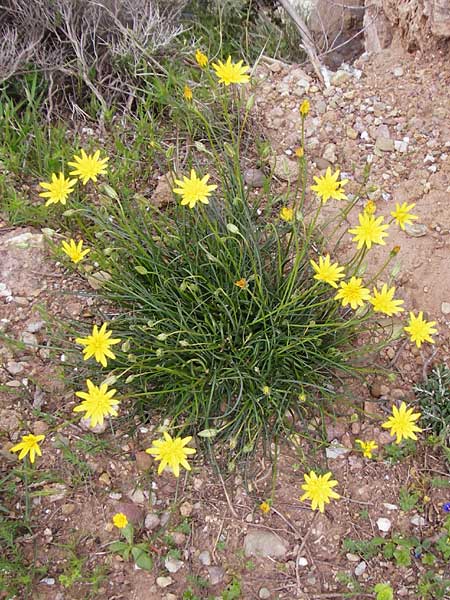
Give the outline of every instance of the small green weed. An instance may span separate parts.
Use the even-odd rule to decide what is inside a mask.
[[[450,445],[450,369],[445,365],[440,365],[432,370],[432,371],[423,383],[414,387],[415,393],[420,405],[422,412],[422,422],[428,428],[440,442],[444,450],[447,450],[447,457],[450,461],[450,453],[448,449]]]
[[[402,511],[407,512],[415,508],[419,502],[420,496],[419,492],[410,491],[406,488],[401,488],[399,495],[399,504]]]

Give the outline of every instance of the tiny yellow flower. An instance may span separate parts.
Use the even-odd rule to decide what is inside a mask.
[[[402,230],[405,230],[405,224],[411,224],[414,219],[415,221],[418,217],[409,212],[415,207],[415,203],[409,204],[409,205],[405,202],[401,203],[403,204],[396,203],[396,209],[390,213]]]
[[[84,419],[90,419],[90,427],[93,428],[98,424],[103,425],[105,417],[109,415],[114,416],[118,416],[117,407],[121,402],[113,397],[116,392],[115,388],[108,391],[107,383],[99,386],[94,385],[88,378],[86,381],[88,392],[76,392],[75,395],[83,399],[83,402],[73,408],[73,412],[86,412]]]
[[[175,183],[178,187],[173,189],[173,192],[182,196],[181,205],[187,205],[193,209],[198,201],[204,204],[209,204],[208,196],[210,196],[211,192],[217,189],[217,185],[207,185],[210,175],[208,174],[202,178],[198,178],[194,169],[191,169],[190,178],[183,176],[183,180],[176,179]]]
[[[387,288],[387,284],[384,284],[380,292],[374,287],[373,291],[374,293],[373,297],[369,298],[369,302],[373,305],[373,311],[383,313],[389,316],[392,316],[404,310],[401,306],[404,302],[403,300],[393,298],[395,291],[395,287]]]
[[[304,155],[304,151],[303,147],[297,147],[294,152],[297,158],[302,158]]]
[[[313,176],[316,185],[311,186],[311,190],[316,192],[324,204],[330,198],[338,200],[346,200],[347,198],[344,192],[344,186],[348,181],[348,179],[338,180],[340,172],[338,168],[334,174],[330,173],[332,168],[328,167],[324,176],[321,177]]]
[[[410,317],[408,325],[404,329],[410,336],[412,342],[415,342],[417,347],[420,348],[422,343],[426,341],[433,344],[435,342],[430,335],[437,333],[437,331],[434,327],[437,322],[433,321],[428,322],[423,319],[423,311],[420,311],[416,317],[413,312],[410,312]]]
[[[233,63],[230,55],[224,64],[220,59],[217,63],[213,63],[212,66],[218,78],[219,83],[223,83],[224,85],[248,83],[250,79],[249,75],[245,74],[250,68],[247,66],[243,66],[243,61],[241,60],[236,63]]]
[[[42,453],[38,443],[42,442],[45,438],[45,435],[37,435],[30,434],[22,436],[21,442],[17,444],[10,449],[11,452],[20,452],[18,459],[21,460],[25,458],[27,454],[29,454],[30,462],[33,464],[35,460],[35,455],[42,456]]]
[[[313,277],[319,281],[323,281],[335,288],[338,287],[337,283],[341,278],[345,277],[344,268],[338,265],[338,263],[331,264],[329,253],[324,257],[320,256],[318,260],[318,264],[313,260],[311,258],[310,263],[316,273]]]
[[[107,163],[110,158],[106,157],[100,160],[100,151],[98,150],[94,153],[89,155],[81,148],[81,156],[74,155],[74,162],[67,163],[75,169],[69,173],[78,177],[85,186],[89,180],[97,183],[97,176],[106,174],[107,170]]]
[[[114,360],[116,358],[114,354],[110,349],[110,346],[120,343],[121,340],[117,338],[111,338],[112,331],[107,331],[107,323],[104,323],[99,330],[96,324],[93,327],[92,334],[84,338],[76,338],[75,343],[85,346],[82,351],[84,355],[84,360],[87,360],[94,355],[95,360],[100,363],[103,367],[107,368],[107,357]]]
[[[198,65],[202,68],[206,67],[208,63],[208,57],[199,49],[197,49],[195,53],[195,59]]]
[[[85,256],[90,252],[90,248],[82,249],[83,245],[83,240],[79,240],[78,244],[72,239],[70,239],[68,244],[65,240],[62,243],[62,251],[76,264],[81,261],[82,261]]]
[[[161,474],[167,466],[171,468],[175,476],[178,477],[180,472],[180,465],[190,472],[191,468],[187,460],[187,456],[195,454],[197,450],[185,446],[191,441],[193,436],[172,438],[167,432],[163,432],[164,439],[156,440],[152,442],[152,446],[144,451],[153,456],[155,460],[160,461],[157,474]]]
[[[280,218],[283,220],[287,222],[292,222],[294,218],[294,211],[292,208],[288,207],[282,207],[280,211]]]
[[[128,524],[128,520],[125,514],[119,512],[119,513],[114,514],[114,515],[112,519],[114,525],[119,529],[121,529],[125,528]]]
[[[193,93],[191,88],[187,85],[184,86],[183,94],[184,98],[188,101],[192,101],[193,97]]]
[[[364,441],[359,439],[355,439],[356,443],[358,443],[365,458],[371,459],[373,455],[373,451],[377,449],[379,447],[378,446],[374,440]]]
[[[384,237],[388,235],[385,230],[388,229],[389,225],[383,223],[384,216],[381,216],[376,218],[372,215],[364,212],[358,215],[359,225],[354,228],[348,229],[349,233],[354,234],[353,241],[358,243],[357,248],[359,249],[366,245],[367,249],[370,249],[373,244],[385,245]]]
[[[72,192],[77,180],[73,179],[65,178],[63,173],[61,171],[58,176],[54,172],[51,177],[53,181],[49,182],[42,182],[38,184],[47,191],[39,193],[39,197],[48,198],[46,206],[60,202],[61,204],[65,205],[68,197]]]
[[[245,289],[248,285],[248,283],[246,279],[244,278],[242,278],[234,282],[234,284],[242,289]]]
[[[354,311],[360,306],[363,306],[365,301],[370,299],[370,290],[362,286],[362,279],[352,276],[349,282],[340,282],[340,288],[335,297],[336,300],[342,300],[342,305],[345,307],[348,303]]]
[[[323,513],[325,504],[330,503],[330,499],[339,499],[341,496],[331,489],[339,483],[334,480],[330,480],[331,472],[329,472],[324,475],[317,476],[315,472],[311,470],[309,474],[304,474],[305,483],[300,487],[306,492],[301,496],[300,501],[303,501],[307,499],[311,500],[311,509],[314,510],[319,509],[319,511]]]
[[[375,214],[377,207],[375,202],[371,200],[369,200],[366,204],[364,208],[364,212],[367,214],[371,215]]]
[[[299,108],[299,111],[301,115],[303,118],[307,116],[309,112],[310,108],[310,103],[308,99],[304,99]]]
[[[399,409],[394,404],[392,408],[392,415],[386,422],[381,425],[383,428],[390,429],[390,433],[392,436],[396,435],[396,443],[400,444],[403,438],[417,440],[416,432],[420,432],[423,430],[414,423],[420,418],[421,413],[414,413],[412,408],[407,409],[406,403],[402,402]]]
[[[269,386],[265,385],[262,389],[264,395],[269,396],[271,392],[271,388]]]
[[[259,509],[265,514],[269,513],[270,511],[270,505],[268,502],[264,501],[259,505]]]

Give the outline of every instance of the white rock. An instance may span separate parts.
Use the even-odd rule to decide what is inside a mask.
[[[393,75],[396,77],[402,77],[404,73],[403,68],[401,67],[397,67],[393,69]]]
[[[348,560],[351,562],[358,562],[360,561],[360,557],[357,555],[351,553],[347,553],[346,556],[347,560]]]
[[[156,580],[157,585],[161,588],[165,588],[169,586],[173,583],[173,579],[170,577],[158,577]]]
[[[330,445],[330,446],[325,449],[327,459],[336,459],[346,455],[350,452],[350,449],[340,445],[337,440],[333,440]]]
[[[376,522],[379,530],[382,532],[387,532],[391,529],[392,523],[388,518],[386,518],[380,517]]]
[[[200,553],[198,557],[200,563],[205,566],[210,566],[211,564],[211,556],[209,551],[205,550]]]
[[[354,572],[357,577],[361,576],[365,571],[367,567],[367,564],[363,561],[361,561],[355,568]]]
[[[394,504],[387,503],[383,503],[383,505],[386,509],[390,511],[397,510],[398,510],[398,506]]]
[[[308,565],[308,560],[304,557],[299,557],[297,563],[299,566],[304,567]]]
[[[177,559],[171,558],[166,558],[164,564],[166,569],[171,573],[176,573],[182,568],[184,564],[183,561]]]
[[[415,526],[420,527],[422,527],[426,525],[426,519],[420,515],[415,515],[410,519],[410,523]]]
[[[441,307],[441,312],[444,314],[450,314],[450,302],[442,302]]]
[[[152,513],[148,513],[145,518],[144,525],[145,529],[149,530],[150,531],[156,529],[160,524],[160,519],[157,514]]]
[[[264,588],[260,588],[259,593],[258,595],[260,599],[264,600],[268,600],[271,596],[270,590],[266,589],[268,588],[262,587]]]

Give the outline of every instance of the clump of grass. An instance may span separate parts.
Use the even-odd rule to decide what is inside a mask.
[[[430,429],[433,434],[444,442],[447,447],[450,443],[450,370],[444,363],[434,368],[430,374],[424,382],[414,387],[415,393],[422,410],[422,422]]]

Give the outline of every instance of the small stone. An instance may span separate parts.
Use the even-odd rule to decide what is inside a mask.
[[[209,566],[211,567],[207,567],[207,568],[209,579],[210,584],[213,586],[218,584],[223,580],[225,573],[223,568],[219,566]]]
[[[281,558],[285,556],[289,546],[287,542],[271,531],[261,530],[252,530],[244,537],[244,552],[246,557],[253,556]]]
[[[334,165],[337,161],[336,150],[336,145],[332,143],[330,143],[326,145],[326,146],[323,153],[323,159]]]
[[[389,395],[389,388],[384,384],[379,381],[375,381],[370,387],[370,392],[373,397],[378,398]]]
[[[379,136],[376,141],[375,144],[375,149],[380,151],[383,152],[389,152],[394,151],[395,148],[393,140],[389,138],[381,136]]]
[[[38,341],[35,335],[27,331],[26,331],[21,334],[21,341],[27,346],[31,348],[36,348],[38,345]]]
[[[331,78],[331,84],[334,86],[340,86],[350,80],[351,76],[352,75],[348,72],[343,70],[338,70]]]
[[[63,504],[61,508],[62,514],[67,516],[73,513],[75,509],[75,505],[70,503],[66,503],[68,504]]]
[[[40,331],[45,324],[45,322],[43,321],[32,321],[31,323],[30,321],[26,327],[26,331],[30,332],[31,333],[36,333]]]
[[[184,502],[180,507],[180,514],[184,517],[189,517],[192,513],[193,509],[193,505],[192,504],[188,502]]]
[[[367,564],[363,561],[361,561],[355,568],[354,572],[357,577],[361,576],[365,571],[367,567]]]
[[[122,496],[122,493],[118,492],[110,492],[108,496],[109,498],[116,501],[121,500]]]
[[[263,587],[261,588],[260,589],[258,595],[260,599],[264,599],[266,600],[270,598],[271,596],[271,592],[267,588]]]
[[[54,484],[50,484],[43,487],[43,490],[47,499],[51,502],[55,502],[59,501],[63,499],[67,493],[67,487],[63,484],[58,483]]]
[[[426,225],[419,223],[405,223],[404,227],[407,234],[411,237],[421,237],[427,235],[428,231],[428,229]]]
[[[24,368],[24,363],[17,362],[13,361],[8,361],[6,365],[6,368],[8,372],[12,375],[16,375],[23,372]]]
[[[394,143],[394,147],[396,151],[402,153],[406,153],[408,149],[408,142],[401,140],[402,141],[395,140]]]
[[[124,502],[120,501],[115,504],[114,509],[114,513],[120,512],[124,514],[131,523],[135,526],[141,526],[144,518],[144,512],[142,507],[135,504],[131,502]]]
[[[391,528],[392,524],[390,520],[386,518],[381,517],[376,521],[378,528],[381,532],[388,532]]]
[[[166,558],[164,564],[166,569],[171,573],[176,573],[183,567],[184,563],[183,561],[177,559],[171,558]]]
[[[198,559],[201,564],[205,566],[210,566],[211,564],[211,556],[209,551],[205,550],[206,551],[203,551],[199,554]]]
[[[350,452],[350,449],[341,446],[337,440],[333,440],[330,446],[326,448],[325,452],[327,458],[333,460],[344,456]]]
[[[415,526],[418,527],[424,527],[426,524],[427,523],[425,518],[420,515],[415,515],[410,519],[410,523]]]
[[[288,158],[284,155],[277,155],[273,164],[272,164],[274,171],[274,175],[280,179],[287,181],[293,182],[297,180],[299,176],[299,169],[298,162]]]
[[[398,506],[394,504],[388,503],[383,503],[383,506],[389,511],[391,511],[398,510]]]
[[[358,136],[358,132],[354,129],[351,127],[347,127],[346,130],[346,134],[349,139],[356,140]]]
[[[164,597],[164,600],[178,600],[178,598],[175,594],[169,593]]]
[[[156,584],[161,588],[165,588],[173,584],[173,580],[170,576],[166,577],[161,577],[163,576],[156,578]]]
[[[278,62],[273,62],[268,66],[269,70],[273,73],[279,73],[282,69],[281,64]]]
[[[347,560],[348,560],[351,562],[358,562],[360,561],[360,557],[357,555],[351,553],[347,553],[346,556]]]
[[[172,535],[173,542],[177,547],[181,547],[185,545],[186,541],[186,536],[184,533],[180,532],[173,532]]]
[[[55,583],[55,579],[50,577],[47,577],[40,580],[40,583],[50,586],[53,586]]]
[[[244,183],[251,188],[258,188],[264,186],[265,176],[262,170],[254,168],[249,168],[244,171]]]
[[[152,194],[151,199],[151,203],[158,208],[166,206],[173,200],[173,195],[172,188],[174,187],[172,179],[169,172],[159,178],[155,189]]]
[[[107,472],[103,472],[99,477],[99,482],[108,487],[111,485],[111,480],[109,475]]]
[[[204,482],[201,478],[195,477],[194,476],[193,483],[194,489],[195,491],[199,491],[203,488]]]
[[[146,498],[142,489],[138,488],[134,490],[127,494],[130,500],[135,503],[143,505],[146,501]]]
[[[152,457],[144,451],[139,451],[135,453],[136,462],[136,466],[138,471],[140,472],[144,472],[150,469],[150,468],[152,464]]]
[[[441,312],[446,315],[449,314],[450,314],[450,303],[448,302],[442,302],[441,307]]]
[[[396,77],[401,77],[404,75],[404,71],[402,67],[395,67],[393,70],[393,75]]]
[[[80,425],[83,430],[92,433],[100,434],[104,432],[105,431],[107,426],[107,423],[104,419],[103,423],[98,423],[94,426],[96,427],[91,427],[91,419],[85,417],[80,420]]]
[[[299,557],[297,561],[297,564],[302,567],[304,567],[308,565],[308,561],[306,557]]]
[[[151,531],[157,528],[160,524],[160,520],[159,516],[154,513],[148,513],[145,518],[144,525],[144,526],[146,530]]]
[[[19,388],[23,385],[22,384],[20,381],[16,380],[11,380],[7,382],[4,384],[8,387],[15,388]]]
[[[33,431],[34,435],[40,435],[45,434],[48,430],[48,425],[45,421],[37,420],[33,425]]]

